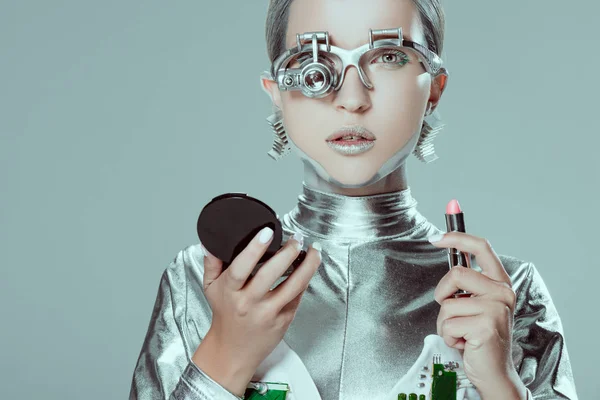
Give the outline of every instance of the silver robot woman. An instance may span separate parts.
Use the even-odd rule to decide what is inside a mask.
[[[325,97],[341,88],[347,68],[351,66],[355,67],[364,86],[372,90],[373,85],[363,67],[380,54],[382,50],[395,50],[412,53],[426,71],[434,78],[440,75],[449,76],[440,57],[423,45],[403,38],[402,28],[369,30],[368,43],[351,50],[330,45],[328,32],[307,32],[296,36],[296,46],[287,50],[273,62],[270,72],[264,72],[263,77],[277,82],[280,91],[299,91],[307,97],[317,99]],[[275,139],[272,150],[268,153],[273,159],[278,160],[289,152],[293,146],[300,158],[316,172],[321,178],[334,185],[346,188],[359,188],[375,183],[400,167],[411,153],[424,162],[430,162],[437,159],[432,142],[435,136],[442,128],[437,112],[432,113],[428,110],[421,132],[414,134],[408,142],[383,164],[373,177],[361,184],[344,184],[329,175],[323,166],[300,149],[286,133],[283,126],[282,113],[276,108],[274,114],[267,119],[275,134]],[[300,64],[298,68],[287,68],[292,63]]]

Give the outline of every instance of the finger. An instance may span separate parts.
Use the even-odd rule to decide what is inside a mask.
[[[448,344],[463,338],[471,348],[478,348],[492,341],[503,343],[507,342],[508,335],[512,322],[510,318],[508,320],[499,316],[502,312],[502,308],[508,316],[507,306],[496,307],[498,311],[471,316],[451,318],[444,321],[441,326],[442,336]]]
[[[213,255],[201,244],[201,247],[204,254],[203,264],[204,266],[203,282],[203,286],[204,290],[221,275],[223,263],[222,261]]]
[[[516,302],[516,296],[514,290],[506,283],[493,280],[472,269],[461,266],[455,266],[447,273],[442,278],[436,287],[434,294],[435,299],[440,305],[445,300],[452,296],[459,288],[465,290],[476,296],[484,297],[489,300],[499,301],[505,304],[514,310]]]
[[[475,297],[469,298],[450,298],[443,301],[438,314],[436,325],[437,329],[437,333],[441,336],[441,326],[445,320],[457,317],[472,316],[484,313],[488,304],[489,300],[485,300]]]
[[[457,338],[447,335],[440,335],[443,339],[447,346],[457,349],[464,349],[466,341],[463,337]]]
[[[275,283],[290,266],[300,253],[302,244],[294,239],[290,239],[281,249],[266,262],[260,268],[244,289],[250,296],[256,299],[262,299],[270,290]]]
[[[494,251],[490,243],[486,239],[460,232],[453,231],[444,234],[441,240],[432,243],[434,246],[446,248],[455,248],[463,252],[473,254],[475,257],[484,274],[495,280],[505,282],[511,284],[510,278],[497,255]]]
[[[458,317],[445,320],[441,325],[441,332],[438,334],[443,338],[445,343],[450,347],[459,348],[456,346],[460,343],[463,349],[469,338],[473,341],[473,335],[471,331],[481,324],[481,315],[474,316]],[[475,342],[480,345],[482,343]],[[469,344],[475,344],[474,342]]]
[[[237,255],[223,275],[226,276],[227,286],[233,290],[239,290],[244,286],[249,276],[256,266],[266,251],[273,237],[273,230],[267,227],[258,232],[255,236],[245,248]]]
[[[290,275],[286,280],[269,293],[269,297],[275,302],[278,309],[282,309],[295,298],[307,289],[310,281],[321,263],[321,252],[312,247],[308,250],[304,261]]]
[[[511,311],[505,303],[476,297],[471,298],[465,298],[447,299],[442,303],[436,324],[438,335],[441,335],[443,322],[446,320],[459,317],[474,316],[483,314],[495,320],[502,322],[512,317]]]
[[[298,308],[301,302],[304,292],[302,292],[293,299],[282,309],[277,313],[277,318],[281,318],[286,325],[289,326],[295,317]]]
[[[305,292],[306,291],[302,291],[282,308],[281,309],[280,314],[292,314],[289,316],[293,317],[295,314],[298,308],[303,296]]]

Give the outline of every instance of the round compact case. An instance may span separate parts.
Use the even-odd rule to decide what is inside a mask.
[[[197,231],[200,241],[208,251],[223,262],[223,271],[227,268],[240,252],[248,245],[261,229],[268,227],[274,231],[273,238],[266,251],[257,264],[264,263],[274,255],[281,247],[283,233],[281,223],[273,209],[263,202],[244,193],[226,193],[212,199],[202,210],[197,221]],[[296,268],[304,259],[306,251],[302,250],[291,266]]]

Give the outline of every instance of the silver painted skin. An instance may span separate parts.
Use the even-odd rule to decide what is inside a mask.
[[[315,382],[323,400],[357,400],[374,399],[390,390],[414,363],[422,349],[424,336],[435,333],[439,306],[433,298],[434,287],[448,270],[447,251],[432,246],[426,238],[441,232],[418,212],[410,190],[370,196],[351,197],[321,192],[304,186],[297,205],[281,218],[285,240],[299,230],[305,237],[305,246],[317,240],[323,245],[322,263],[312,280],[284,340],[301,358]],[[195,244],[181,250],[163,274],[148,330],[134,371],[130,399],[233,400],[237,398],[212,380],[189,360],[211,325],[211,309],[202,291],[203,259],[200,244]],[[521,378],[536,399],[577,399],[573,377],[560,319],[542,279],[533,264],[506,256],[499,256],[511,277],[517,296],[513,341],[513,360]],[[472,268],[480,269],[472,258]]]

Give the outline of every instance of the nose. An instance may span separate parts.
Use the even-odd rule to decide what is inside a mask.
[[[338,110],[353,113],[363,113],[371,107],[371,100],[368,91],[369,89],[363,84],[355,67],[350,67],[346,72],[341,88],[336,92],[334,102],[335,108]]]

